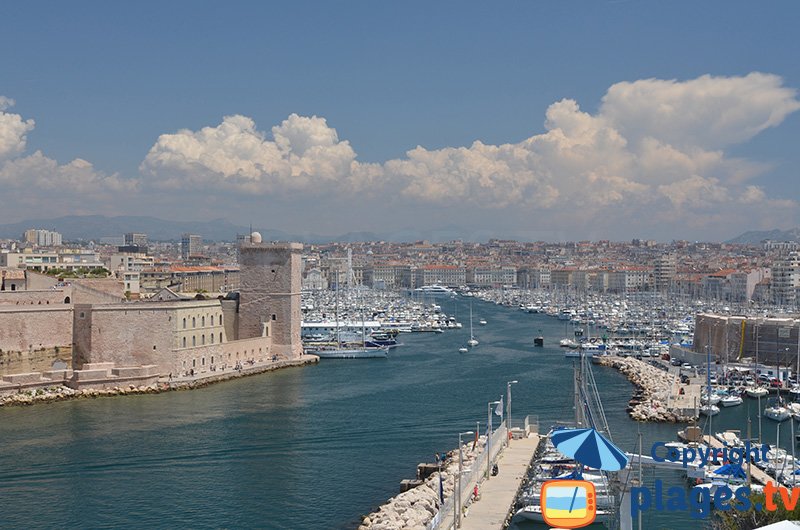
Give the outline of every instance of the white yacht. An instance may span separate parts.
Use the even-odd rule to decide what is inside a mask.
[[[731,394],[721,398],[719,404],[723,407],[731,407],[741,405],[743,401],[742,397],[737,394]]]

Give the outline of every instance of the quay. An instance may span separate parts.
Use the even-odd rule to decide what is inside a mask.
[[[168,390],[177,390],[197,388],[219,382],[263,373],[289,367],[301,366],[320,362],[318,356],[307,354],[303,354],[296,358],[271,360],[249,364],[243,364],[238,370],[234,367],[229,367],[223,370],[199,373],[193,376],[166,378],[159,379],[159,387],[163,386]]]
[[[513,515],[512,510],[520,489],[529,469],[542,437],[537,433],[532,432],[526,437],[513,439],[495,458],[499,471],[498,475],[488,479],[475,476],[464,485],[464,491],[470,494],[477,483],[479,489],[480,499],[469,504],[465,516],[461,520],[461,529],[472,530],[504,529]],[[454,515],[451,509],[445,514],[438,528],[447,529],[454,528]]]

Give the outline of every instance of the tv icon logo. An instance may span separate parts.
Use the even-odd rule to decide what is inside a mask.
[[[587,526],[595,521],[597,510],[596,490],[593,483],[581,480],[550,480],[543,484],[541,492],[541,508],[544,522],[553,527],[569,529]]]

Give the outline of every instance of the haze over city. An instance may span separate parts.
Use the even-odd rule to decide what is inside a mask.
[[[177,220],[224,219],[296,233],[333,234],[365,230],[385,234],[413,231],[425,235],[458,228],[474,238],[503,237],[525,240],[628,239],[632,238],[725,240],[749,229],[789,228],[799,224],[796,139],[800,137],[798,43],[793,34],[798,6],[787,2],[763,6],[740,2],[689,4],[634,2],[528,4],[500,12],[477,4],[381,3],[248,5],[235,9],[187,3],[92,6],[92,10],[53,3],[43,15],[40,3],[6,6],[0,33],[4,75],[0,90],[0,179],[5,191],[0,223],[67,214],[150,215]]]

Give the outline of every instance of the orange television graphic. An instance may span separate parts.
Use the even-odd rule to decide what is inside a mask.
[[[541,508],[544,521],[551,526],[562,528],[578,528],[586,526],[594,522],[596,515],[596,491],[593,483],[581,480],[552,480],[544,483],[541,493]]]

